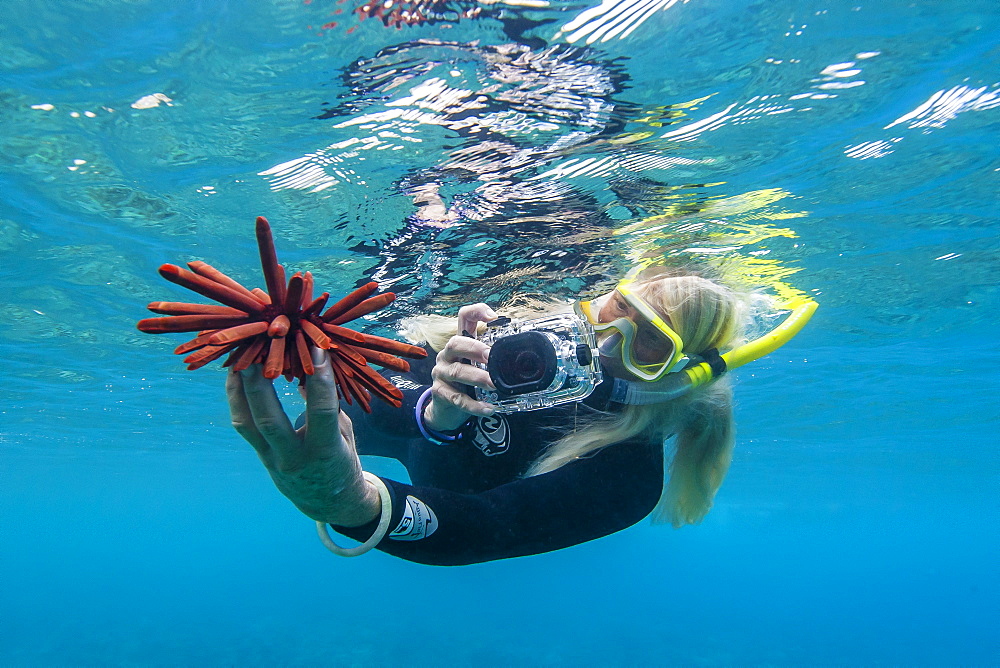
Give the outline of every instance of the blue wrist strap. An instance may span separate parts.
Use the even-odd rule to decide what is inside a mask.
[[[415,418],[417,426],[422,436],[427,440],[437,445],[446,445],[456,442],[461,436],[461,434],[449,435],[434,430],[428,427],[425,423],[423,413],[426,406],[432,396],[432,388],[428,387],[421,395],[415,405]]]

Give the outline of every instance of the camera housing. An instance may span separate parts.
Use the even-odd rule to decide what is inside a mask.
[[[525,320],[502,318],[488,323],[482,340],[491,347],[488,365],[480,365],[488,371],[497,390],[476,389],[477,399],[494,405],[502,413],[541,409],[572,401],[579,401],[589,396],[602,380],[595,334],[590,324],[571,313]]]

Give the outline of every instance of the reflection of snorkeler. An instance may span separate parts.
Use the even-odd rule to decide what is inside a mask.
[[[588,49],[558,45],[537,51],[520,44],[489,46],[423,40],[387,48],[372,58],[356,62],[345,78],[353,90],[349,99],[320,117],[344,119],[336,127],[360,127],[397,133],[416,124],[444,126],[461,140],[436,167],[411,172],[398,183],[398,188],[411,195],[418,208],[394,239],[353,249],[381,257],[374,280],[391,281],[394,291],[413,297],[431,291],[449,293],[468,283],[463,276],[453,277],[450,259],[456,246],[462,246],[462,269],[485,279],[484,285],[512,270],[539,273],[578,270],[582,255],[591,260],[601,251],[597,241],[612,223],[595,195],[544,173],[554,162],[621,132],[623,105],[611,99],[621,89],[625,74],[612,62],[597,60]],[[573,239],[591,239],[590,247],[568,247]],[[496,249],[502,246],[506,263],[498,265]]]
[[[360,163],[371,157],[393,155],[395,159],[379,165],[378,174],[407,163],[407,156],[445,155],[434,167],[411,169],[394,181],[394,190],[413,196],[417,210],[394,235],[367,240],[351,249],[379,259],[369,272],[414,306],[431,293],[440,298],[466,291],[470,276],[475,276],[479,299],[502,297],[514,282],[527,292],[547,292],[558,277],[570,274],[591,285],[620,254],[612,248],[608,233],[616,224],[609,212],[617,203],[627,206],[639,178],[655,186],[656,171],[670,169],[684,160],[617,140],[638,108],[615,99],[627,79],[619,63],[587,48],[559,45],[537,49],[521,44],[487,45],[419,39],[383,49],[373,57],[356,61],[341,78],[349,92],[318,118],[336,120],[333,129],[340,140],[322,149],[263,171],[275,190],[292,188],[317,192],[362,179]],[[596,179],[583,188],[577,179]]]
[[[410,191],[415,205],[419,205],[417,212],[411,216],[411,220],[416,224],[442,228],[450,227],[461,220],[461,215],[454,209],[447,207],[439,193],[440,185],[434,182],[415,187]]]
[[[622,87],[625,76],[616,62],[598,59],[589,49],[560,45],[535,50],[523,44],[488,45],[420,40],[385,48],[373,57],[356,61],[341,77],[349,91],[337,105],[326,110],[319,119],[336,119],[333,132],[345,138],[322,149],[263,171],[275,190],[290,188],[317,192],[358,180],[359,163],[373,156],[397,156],[391,165],[405,164],[407,154],[445,154],[435,167],[411,170],[396,181],[396,190],[413,196],[419,210],[393,238],[368,241],[352,249],[381,259],[373,274],[410,302],[424,293],[449,294],[468,284],[465,275],[454,276],[453,250],[462,247],[463,270],[481,277],[485,291],[495,287],[508,270],[538,277],[552,271],[580,273],[581,256],[591,258],[591,250],[570,240],[600,238],[611,222],[597,196],[544,171],[573,152],[597,145],[621,130],[624,105],[611,99]],[[498,263],[498,248],[504,249],[503,263]]]

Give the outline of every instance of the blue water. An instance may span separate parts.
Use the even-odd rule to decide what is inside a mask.
[[[567,55],[564,69],[517,67],[511,82],[486,74],[507,43],[503,22],[520,30],[529,56],[573,37],[564,27],[589,5],[577,3],[398,30],[351,17],[351,2],[37,2],[10,0],[0,28],[0,354],[6,374],[0,393],[0,665],[1000,665],[998,377],[1000,114],[1000,14],[992,1],[847,3],[705,0],[665,4],[632,31]],[[274,225],[281,258],[336,294],[376,274],[402,296],[374,329],[405,313],[451,309],[469,300],[500,301],[520,291],[573,293],[601,283],[639,253],[705,253],[720,237],[682,235],[701,222],[735,229],[790,228],[797,234],[730,243],[726,252],[776,260],[798,272],[787,280],[822,303],[812,323],[790,346],[737,373],[739,437],[732,470],[704,524],[677,531],[646,525],[558,553],[462,568],[424,568],[374,552],[355,560],[336,559],[320,546],[311,524],[277,493],[250,450],[229,427],[218,366],[188,373],[170,352],[180,337],[149,337],[133,329],[149,301],[184,297],[155,274],[159,263],[205,259],[252,285],[260,284],[251,225],[263,213]],[[435,181],[460,222],[437,227],[418,220],[411,189]],[[438,80],[457,92],[458,110],[412,90]],[[508,92],[531,76],[541,112]],[[636,222],[658,214],[672,217],[666,230],[634,232]],[[456,168],[469,151],[497,167]],[[490,122],[506,144],[481,141]],[[420,39],[448,40],[458,47],[408,43]],[[402,474],[386,462],[371,463],[379,473]],[[431,116],[393,118],[401,108]],[[569,96],[562,116],[552,95]]]

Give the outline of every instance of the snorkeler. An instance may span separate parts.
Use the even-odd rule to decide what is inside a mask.
[[[775,349],[790,338],[811,315],[814,301],[797,310],[775,332],[738,346],[748,301],[738,292],[707,278],[648,267],[631,273],[611,292],[588,302],[534,305],[532,319],[509,322],[484,304],[464,306],[456,318],[418,316],[403,322],[405,332],[437,354],[403,372],[383,372],[404,395],[402,410],[378,404],[370,415],[339,404],[327,352],[314,349],[315,374],[307,378],[305,423],[296,430],[258,366],[228,376],[227,389],[234,427],[254,447],[279,490],[319,525],[321,539],[332,551],[349,557],[374,548],[410,561],[439,565],[458,565],[540,553],[579,544],[625,529],[652,513],[654,521],[680,526],[699,522],[709,510],[730,464],[734,440],[732,392],[724,372]],[[408,469],[411,485],[363,472],[359,454],[396,458]],[[330,537],[326,526],[364,543],[356,548],[341,548]],[[670,436],[676,440],[675,454],[668,466],[663,445]],[[494,340],[490,330],[506,327],[512,331]],[[506,346],[506,362],[497,363]]]

